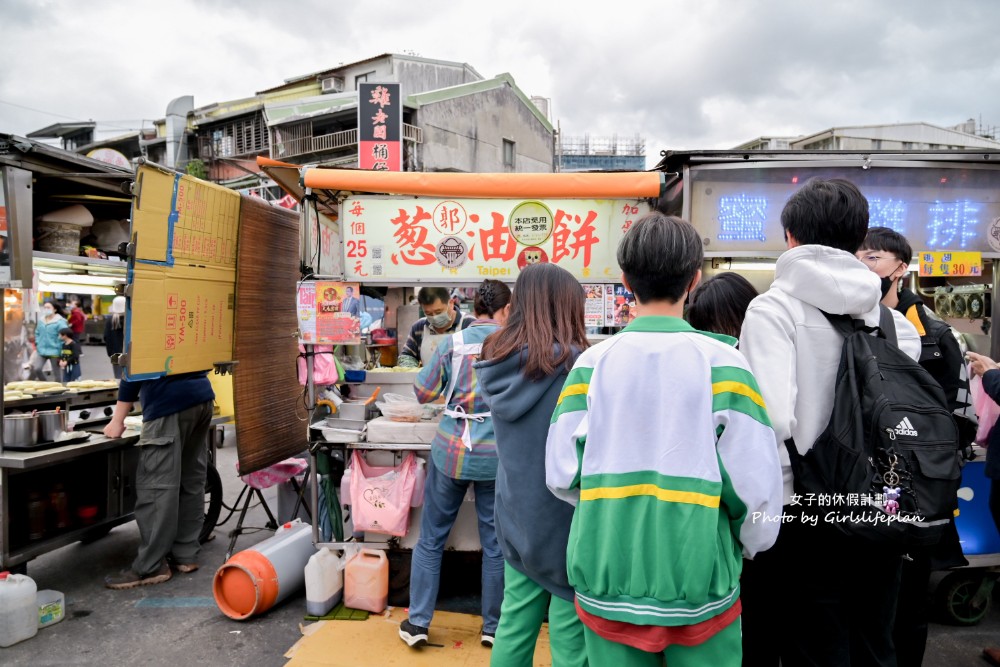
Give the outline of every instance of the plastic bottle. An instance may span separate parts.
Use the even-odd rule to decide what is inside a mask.
[[[415,481],[410,503],[411,507],[418,507],[422,506],[424,498],[424,492],[426,476],[426,461],[418,456],[416,459],[417,466],[415,476]]]
[[[67,495],[64,489],[63,484],[57,483],[50,494],[49,501],[54,517],[54,529],[61,530],[68,528],[70,524],[68,501]]]
[[[311,557],[305,567],[306,607],[308,614],[314,616],[322,616],[328,613],[341,601],[343,593],[343,573],[345,565],[345,560],[329,549],[324,547]]]
[[[0,573],[0,647],[6,647],[34,636],[38,630],[39,617],[36,598],[37,590],[35,582],[26,575],[11,574],[5,571]]]
[[[344,605],[349,608],[369,611],[375,613],[380,613],[387,607],[388,593],[388,560],[385,553],[379,550],[363,549],[348,561],[345,567],[344,596]]]
[[[28,539],[33,541],[42,539],[45,533],[46,513],[46,505],[45,501],[39,493],[33,491],[29,493],[28,510]]]
[[[350,493],[352,469],[351,467],[347,467],[343,474],[339,489],[339,498],[341,506],[347,506],[351,505]]]
[[[38,627],[41,628],[57,623],[64,619],[65,607],[65,601],[63,592],[45,589],[37,592],[38,622]]]

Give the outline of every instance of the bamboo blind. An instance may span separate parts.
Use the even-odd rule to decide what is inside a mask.
[[[304,413],[301,402],[302,388],[297,379],[296,363],[298,354],[296,304],[296,288],[299,275],[299,248],[298,215],[254,198],[243,197],[238,239],[234,355],[238,362],[233,375],[238,458],[241,475],[259,470],[307,449],[307,429],[296,413]]]

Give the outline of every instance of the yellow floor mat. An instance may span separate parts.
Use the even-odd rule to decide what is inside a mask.
[[[413,667],[488,667],[490,659],[490,650],[480,645],[481,616],[436,611],[429,634],[430,642],[444,647],[429,646],[419,649],[410,649],[398,638],[398,624],[407,618],[406,610],[393,608],[380,615],[373,614],[366,621],[320,621],[303,627],[303,637],[285,653],[289,661],[285,667],[361,667],[365,666],[392,667],[398,666]],[[547,625],[543,625],[536,647],[534,667],[552,667]]]

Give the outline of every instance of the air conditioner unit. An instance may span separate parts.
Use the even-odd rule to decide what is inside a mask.
[[[343,77],[336,76],[333,76],[322,79],[321,84],[323,93],[336,93],[343,92],[344,88],[344,81]]]

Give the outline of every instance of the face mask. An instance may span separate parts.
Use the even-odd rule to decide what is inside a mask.
[[[451,320],[450,314],[446,311],[437,315],[427,316],[427,322],[436,329],[442,329],[449,325]]]
[[[49,307],[44,307],[43,309],[43,313],[47,316],[51,316],[55,312],[53,308]]]
[[[880,279],[881,283],[880,287],[881,289],[881,295],[883,299],[886,296],[892,288],[895,282],[891,277],[883,277]]]

